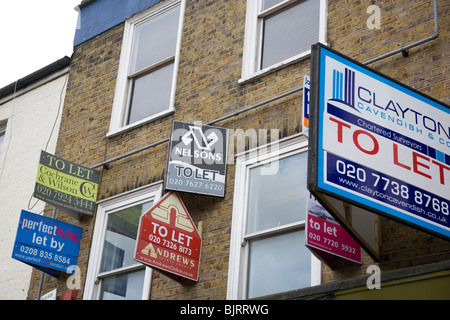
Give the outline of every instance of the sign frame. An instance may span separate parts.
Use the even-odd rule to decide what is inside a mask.
[[[171,191],[164,195],[151,209],[141,216],[138,228],[138,232],[135,249],[134,260],[157,270],[172,279],[181,283],[183,278],[198,282],[202,244],[202,238],[197,228],[178,193]]]
[[[404,195],[411,199],[412,184],[401,180],[401,178],[388,176],[388,172],[380,172],[358,161],[347,159],[354,156],[349,152],[345,158],[342,154],[333,155],[327,148],[329,143],[324,147],[325,135],[325,129],[324,117],[329,115],[328,109],[337,119],[325,118],[328,122],[332,120],[336,122],[333,135],[342,138],[342,134],[349,126],[358,128],[362,135],[365,130],[378,141],[384,139],[388,141],[388,134],[394,131],[377,124],[371,132],[366,125],[364,129],[358,127],[358,118],[349,124],[345,120],[354,118],[358,107],[363,105],[351,100],[343,101],[357,94],[360,99],[365,93],[368,97],[368,90],[355,85],[355,76],[366,76],[387,87],[391,87],[402,95],[397,99],[404,99],[409,96],[435,108],[441,113],[450,114],[450,107],[399,82],[351,59],[321,44],[312,45],[311,80],[311,107],[308,182],[308,188],[319,201],[355,238],[375,261],[379,259],[378,239],[374,233],[377,228],[376,214],[389,218],[447,240],[450,240],[450,229],[436,226],[423,218],[415,216],[410,212],[406,213],[388,203],[384,205],[381,200],[365,195],[356,185],[352,187],[343,187],[329,181],[337,178],[331,174],[332,163],[336,166],[338,162],[353,166],[372,178],[378,177],[391,181],[393,186],[403,187]],[[329,61],[333,61],[332,66],[340,64],[349,69],[353,77],[340,78],[340,86],[344,88],[344,94],[338,99],[333,100],[334,96],[330,96],[330,80],[334,89],[339,78],[330,79],[330,71],[326,71]],[[340,107],[336,107],[340,102],[356,110],[344,111]],[[439,151],[440,159],[449,162],[448,152],[442,156],[443,152]],[[373,153],[377,142],[373,139],[372,149]],[[358,140],[353,137],[354,145]],[[338,146],[342,141],[335,142]]]
[[[54,277],[57,277],[57,271],[62,271],[68,273],[73,273],[67,270],[76,265],[78,258],[82,233],[82,228],[59,220],[22,210],[20,217],[12,254],[12,258],[27,264]]]
[[[196,123],[192,123],[177,121],[173,121],[170,141],[167,170],[166,187],[167,190],[186,192],[219,197],[225,197],[225,192],[229,130],[225,128],[212,126]]]

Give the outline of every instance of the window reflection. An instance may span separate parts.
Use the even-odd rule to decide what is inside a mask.
[[[305,236],[304,223],[306,211],[306,205],[309,194],[306,187],[307,179],[307,153],[303,152],[286,157],[267,164],[251,168],[249,174],[246,236],[248,240],[247,297],[252,298],[303,288],[309,286],[311,282],[311,255],[305,244]],[[282,229],[287,225],[295,224],[295,229]],[[278,170],[269,170],[269,167],[278,167]]]
[[[296,155],[279,160],[277,174],[273,174],[265,175],[261,174],[262,170],[272,165],[271,163],[251,169],[250,171],[248,205],[247,233],[251,233],[271,228],[280,226],[305,219],[305,211],[300,208],[306,208],[306,202],[308,195],[306,187],[307,167],[307,153],[301,153]]]
[[[121,274],[114,276],[108,277],[103,280],[101,290],[100,299],[105,300],[140,300],[142,297],[143,283],[144,283],[143,279],[145,274],[145,270],[143,269],[136,272],[130,273]]]
[[[251,240],[250,245],[247,298],[259,297],[275,293],[284,292],[309,286],[311,281],[311,272],[310,253],[305,245],[304,230],[256,240]]]
[[[152,207],[154,201],[149,202],[131,207],[108,215],[106,230],[103,246],[100,268],[100,273],[111,272],[102,278],[100,299],[141,299],[145,273],[145,268],[136,271],[125,272],[120,270],[126,267],[138,264],[134,259],[134,252],[138,231],[140,217]]]

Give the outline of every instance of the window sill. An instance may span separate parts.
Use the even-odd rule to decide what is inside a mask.
[[[106,135],[107,138],[112,138],[136,128],[140,127],[149,123],[150,122],[172,114],[175,113],[175,109],[171,109],[162,112],[158,114],[141,120],[123,127],[117,128],[119,129],[114,129],[110,128],[109,132]]]
[[[248,75],[244,75],[239,79],[238,83],[241,84],[245,84],[252,81],[269,74],[277,71],[292,64],[296,63],[305,59],[310,58],[311,54],[311,50],[302,53],[289,59],[283,61],[277,64],[273,65],[269,67]]]

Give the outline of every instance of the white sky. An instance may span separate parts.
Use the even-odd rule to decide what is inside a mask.
[[[81,3],[81,0],[2,0],[0,6],[0,89],[8,85],[48,65],[65,56],[71,57],[73,51],[73,43],[77,22],[78,14],[74,8]]]

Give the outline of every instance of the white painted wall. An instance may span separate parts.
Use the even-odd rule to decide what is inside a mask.
[[[0,123],[7,119],[7,125],[2,150],[0,150],[0,300],[25,300],[27,296],[32,269],[32,267],[11,258],[14,243],[21,210],[25,210],[35,213],[41,213],[45,205],[42,201],[32,198],[41,149],[54,154],[59,129],[61,114],[63,108],[68,72],[68,68],[39,82],[31,88],[20,91],[0,101]]]

